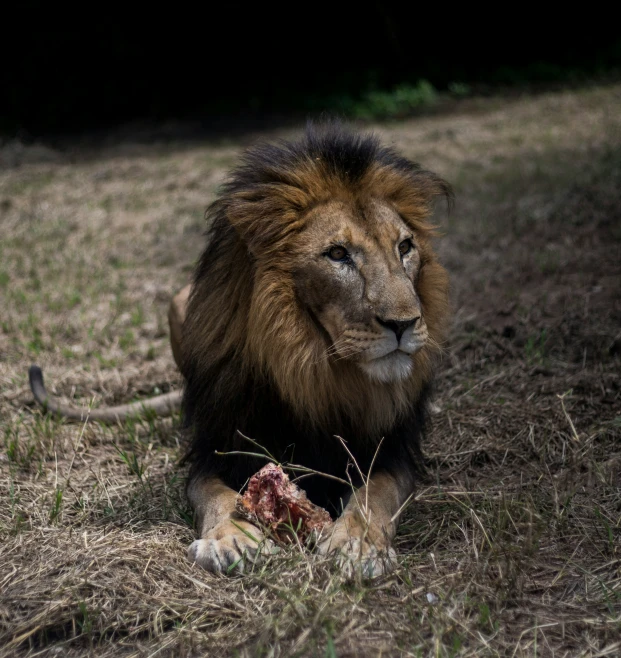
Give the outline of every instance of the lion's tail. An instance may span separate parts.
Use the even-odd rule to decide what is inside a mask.
[[[33,364],[29,369],[29,376],[30,386],[35,399],[46,411],[67,419],[84,422],[89,421],[97,421],[105,423],[117,423],[131,417],[137,417],[144,416],[150,413],[159,416],[169,416],[181,407],[182,392],[177,390],[148,399],[118,406],[96,409],[82,409],[69,405],[63,404],[49,397],[44,385],[42,369]]]

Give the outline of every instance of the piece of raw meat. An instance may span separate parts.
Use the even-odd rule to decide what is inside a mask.
[[[311,535],[315,536],[329,529],[332,523],[331,517],[326,510],[311,503],[303,490],[291,482],[280,466],[273,463],[269,463],[250,478],[245,494],[237,496],[236,510],[242,517],[269,529],[274,539],[282,543],[291,543],[294,539],[293,529],[302,543]]]

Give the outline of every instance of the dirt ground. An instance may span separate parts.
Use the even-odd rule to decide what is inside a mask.
[[[166,310],[171,295],[187,282],[203,244],[203,212],[242,146],[260,137],[291,135],[290,129],[226,139],[138,141],[126,136],[59,149],[8,143],[0,148],[0,597],[0,656],[621,656],[621,85],[509,98],[471,100],[441,114],[371,127],[401,151],[451,181],[458,201],[450,217],[439,211],[439,252],[452,277],[454,321],[438,375],[433,425],[425,447],[430,473],[406,513],[396,543],[400,565],[394,574],[369,582],[348,582],[328,561],[291,549],[271,558],[245,577],[220,577],[189,564],[185,550],[194,537],[179,461],[185,441],[178,419],[132,421],[121,427],[61,423],[36,410],[26,382],[30,363],[42,365],[50,392],[84,406],[116,403],[181,386],[168,345]]]

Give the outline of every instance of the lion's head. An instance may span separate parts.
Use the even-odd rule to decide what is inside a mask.
[[[430,245],[431,229],[427,222],[433,201],[438,195],[450,197],[449,186],[440,178],[381,146],[375,136],[355,136],[336,125],[310,128],[301,142],[259,146],[249,150],[206,215],[211,223],[209,243],[198,266],[184,330],[185,374],[189,384],[187,398],[191,413],[203,415],[205,406],[220,404],[216,398],[249,393],[247,381],[265,381],[302,418],[321,426],[344,414],[364,433],[382,433],[411,405],[430,376],[431,356],[442,340],[447,310],[447,278]]]
[[[293,262],[291,268],[292,278],[300,304],[315,321],[323,342],[322,347],[327,356],[357,365],[370,379],[385,383],[400,382],[411,375],[414,365],[413,356],[425,346],[430,337],[416,285],[422,265],[421,238],[388,201],[364,195],[347,199],[333,199],[309,208],[305,226],[290,244]]]

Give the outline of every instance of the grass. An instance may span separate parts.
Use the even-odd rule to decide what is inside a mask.
[[[377,121],[390,121],[407,117],[420,110],[428,110],[437,106],[442,102],[446,104],[452,99],[458,99],[473,95],[471,85],[461,82],[451,82],[448,86],[446,91],[440,92],[427,80],[420,79],[416,83],[404,82],[389,89],[377,89],[373,83],[369,84],[367,91],[355,95],[344,93],[311,99],[309,104],[312,109],[316,106],[351,119],[364,122]]]
[[[377,580],[346,579],[331,562],[290,545],[243,576],[216,577],[190,565],[184,553],[195,536],[184,490],[185,470],[179,465],[186,439],[178,419],[133,419],[120,426],[74,425],[41,415],[32,405],[26,370],[35,358],[45,369],[47,386],[55,394],[84,406],[124,402],[179,386],[168,344],[166,314],[169,297],[186,282],[201,249],[200,218],[240,147],[234,144],[110,146],[100,152],[75,151],[71,161],[33,163],[0,172],[0,204],[3,235],[0,256],[0,473],[0,656],[320,656],[615,656],[621,651],[621,391],[619,384],[619,203],[621,184],[621,87],[612,86],[511,99],[482,99],[472,110],[374,126],[385,140],[455,184],[458,202],[452,217],[437,216],[443,235],[439,253],[452,275],[454,324],[437,380],[436,412],[425,448],[429,468],[405,514],[395,543],[399,568]]]
[[[404,83],[388,91],[378,90],[371,90],[363,94],[357,99],[346,95],[333,101],[337,109],[350,118],[364,120],[380,120],[395,119],[406,116],[417,109],[434,105],[438,98],[438,93],[432,85],[426,80],[420,80],[414,85]],[[467,87],[463,85],[457,85],[456,89],[459,95],[467,94]]]

